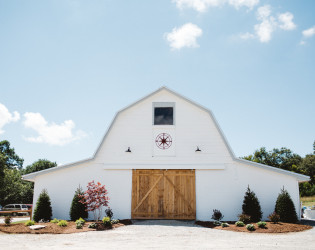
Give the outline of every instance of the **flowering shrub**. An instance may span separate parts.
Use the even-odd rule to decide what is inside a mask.
[[[99,181],[96,185],[94,181],[92,181],[88,183],[87,187],[87,191],[84,192],[84,195],[78,195],[81,203],[86,205],[86,210],[88,211],[92,211],[94,216],[94,220],[98,221],[101,217],[102,211],[103,206],[107,207],[109,198],[107,195],[108,193],[104,184],[103,187]]]
[[[118,224],[119,222],[119,220],[117,219],[113,219],[115,220],[111,220],[111,224]]]
[[[94,228],[94,230],[97,226],[97,224],[96,223],[92,223],[88,225],[88,228]]]
[[[280,221],[280,216],[275,212],[274,212],[268,216],[268,219],[272,222],[276,224],[277,223]]]
[[[31,226],[36,224],[35,223],[33,220],[29,220],[24,223],[26,227],[27,226]]]
[[[66,227],[68,225],[67,221],[63,220],[61,220],[56,224],[61,227]]]
[[[221,221],[224,217],[221,212],[220,210],[214,209],[213,212],[213,214],[211,218],[216,221]]]
[[[247,224],[246,226],[247,230],[252,231],[254,231],[255,230],[255,226],[252,224]]]
[[[61,220],[59,220],[55,218],[49,222],[53,223],[57,223]]]
[[[263,221],[261,221],[257,223],[258,227],[261,228],[266,228],[266,225],[267,223]]]
[[[246,224],[242,221],[238,221],[234,224],[238,227],[244,227],[245,225]]]
[[[222,223],[221,226],[224,227],[229,227],[229,224],[227,223]]]

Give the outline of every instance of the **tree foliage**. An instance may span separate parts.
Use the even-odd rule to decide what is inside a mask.
[[[94,180],[90,182],[89,182],[87,186],[87,190],[84,193],[84,195],[79,195],[81,203],[86,205],[87,209],[85,210],[90,211],[92,211],[94,216],[94,220],[99,221],[102,213],[103,206],[107,207],[109,202],[109,198],[107,195],[108,193],[104,184],[103,187],[99,181],[96,185],[94,181]]]
[[[296,210],[293,202],[288,192],[283,188],[278,196],[275,207],[275,211],[280,217],[280,221],[285,222],[292,223],[296,223],[298,220]]]
[[[88,214],[86,205],[84,203],[80,202],[80,197],[84,196],[84,192],[83,192],[81,187],[79,187],[75,192],[71,205],[70,212],[70,217],[72,221],[75,221],[79,219],[80,218],[88,218]]]
[[[307,175],[311,177],[311,179],[310,183],[314,185],[315,183],[315,154],[308,154],[310,155],[306,155],[302,162],[301,167],[301,168],[305,173]]]
[[[0,193],[4,185],[5,173],[6,168],[7,169],[21,169],[23,165],[23,159],[18,156],[15,152],[14,148],[11,148],[10,145],[9,141],[5,140],[1,141],[0,142]]]
[[[1,141],[0,142],[0,147],[1,163],[3,168],[10,168],[8,169],[16,168],[21,169],[23,165],[24,160],[18,156],[15,152],[14,148],[11,148],[10,145],[9,141],[5,140]]]
[[[28,166],[25,168],[23,168],[23,159],[18,156],[15,152],[14,148],[10,148],[10,143],[5,140],[0,142],[0,205],[4,206],[5,205],[11,203],[20,203],[29,204],[33,203],[33,195],[34,183],[22,180],[22,175],[54,167],[57,165],[55,162],[51,162],[45,159],[41,159]]]
[[[260,149],[255,151],[253,155],[251,155],[243,157],[243,160],[244,159],[271,166],[291,171],[296,170],[297,172],[301,172],[300,170],[295,168],[294,166],[298,166],[300,165],[302,161],[302,157],[297,154],[293,153],[290,149],[283,147],[279,149],[275,148],[271,151],[267,151],[265,147],[261,147]]]
[[[299,188],[300,186],[300,192],[301,196],[308,196],[315,195],[315,140],[313,146],[313,154],[307,155],[303,158],[297,154],[294,153],[289,149],[283,147],[280,149],[275,148],[271,151],[267,151],[265,147],[260,148],[260,149],[255,151],[254,154],[249,155],[241,158],[251,161],[283,169],[310,176],[311,179],[309,183],[300,183]]]
[[[22,173],[23,175],[39,171],[58,166],[56,162],[52,162],[46,159],[40,159],[29,165],[24,169],[22,169]]]
[[[44,189],[40,194],[36,204],[36,207],[34,211],[33,219],[37,222],[41,220],[47,221],[51,220],[52,214],[52,210],[50,198],[47,192],[48,191]]]
[[[248,187],[244,197],[242,208],[242,213],[250,216],[250,220],[253,222],[257,222],[261,220],[262,214],[260,204],[258,199],[256,195],[253,191],[250,190],[249,185]]]

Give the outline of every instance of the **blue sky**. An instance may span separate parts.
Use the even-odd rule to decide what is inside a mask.
[[[296,1],[288,0],[219,0],[107,1],[96,0],[86,1],[67,0],[35,1],[0,0],[0,140],[9,140],[19,156],[25,159],[25,166],[42,157],[63,164],[92,156],[116,112],[124,107],[164,85],[212,110],[237,157],[247,155],[263,145],[269,149],[284,146],[303,156],[311,152],[315,134],[315,77],[314,73],[315,57],[315,0]]]

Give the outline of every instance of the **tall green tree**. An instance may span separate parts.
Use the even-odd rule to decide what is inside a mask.
[[[290,149],[283,147],[279,149],[275,148],[271,151],[267,151],[265,147],[263,147],[258,150],[255,151],[254,154],[248,156],[242,157],[244,159],[255,162],[279,168],[290,171],[293,171],[299,173],[303,173],[302,168],[301,170],[300,166],[302,162],[302,157],[297,154],[293,153]]]
[[[11,168],[9,169],[16,168],[21,169],[23,165],[24,160],[18,156],[15,152],[14,148],[11,148],[10,145],[9,141],[5,140],[1,141],[0,142],[0,154],[2,157],[1,163],[2,167],[7,168]]]
[[[308,154],[310,155],[306,155],[302,162],[301,167],[301,168],[305,173],[306,175],[310,176],[311,180],[310,183],[314,185],[315,183],[315,155],[313,154]]]
[[[30,173],[39,171],[58,166],[56,162],[52,162],[46,159],[40,159],[29,165],[26,168],[21,170],[22,174],[28,174]]]
[[[2,187],[4,182],[3,177],[4,179],[4,173],[5,169],[12,169],[16,168],[21,169],[23,165],[23,162],[24,160],[18,156],[15,152],[14,148],[11,148],[10,145],[9,141],[5,140],[1,141],[0,142],[0,190]]]

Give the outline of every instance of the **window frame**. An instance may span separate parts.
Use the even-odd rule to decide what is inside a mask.
[[[175,102],[153,102],[152,105],[152,125],[155,126],[175,126],[176,122],[176,115]],[[156,124],[154,123],[155,119],[155,108],[173,108],[173,124]]]

